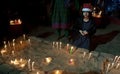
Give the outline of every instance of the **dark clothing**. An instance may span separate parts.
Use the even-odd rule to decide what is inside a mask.
[[[90,18],[91,19],[87,22],[84,22],[82,18],[78,18],[78,21],[77,19],[76,23],[73,27],[73,36],[75,36],[72,44],[78,47],[82,48],[89,49],[90,45],[90,40],[92,36],[96,31],[95,25],[93,20]],[[79,32],[79,30],[83,30],[82,31],[86,30],[88,33],[88,34],[84,36],[80,34],[82,33]]]

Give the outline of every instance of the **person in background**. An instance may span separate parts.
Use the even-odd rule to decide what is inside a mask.
[[[75,25],[73,25],[73,33],[74,35],[72,36],[76,36],[74,40],[73,38],[72,44],[76,46],[77,47],[86,49],[90,50],[90,43],[91,37],[95,34],[96,30],[95,24],[92,18],[91,11],[92,13],[92,5],[89,3],[84,3],[82,9],[82,16],[79,16],[77,20]]]
[[[69,12],[68,10],[69,6],[69,1],[71,0],[52,0],[51,3],[51,16],[52,28],[56,30],[55,32],[57,35],[57,40],[63,35],[61,34],[62,32],[64,36],[67,37],[68,37],[69,33],[68,31],[69,27],[69,18],[68,20]]]

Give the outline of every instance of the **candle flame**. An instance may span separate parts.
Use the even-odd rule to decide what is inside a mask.
[[[52,60],[52,58],[51,57],[47,57],[46,59],[45,57],[45,61],[48,65]]]
[[[55,69],[54,74],[62,74],[63,71],[61,70],[56,70]]]
[[[74,65],[75,63],[74,59],[70,59],[69,61],[70,65]]]
[[[1,50],[1,53],[2,55],[8,51],[6,50]]]
[[[17,60],[19,59],[14,59],[16,60],[11,60],[10,63],[18,67],[23,68],[25,67],[26,63],[26,61],[22,59]]]

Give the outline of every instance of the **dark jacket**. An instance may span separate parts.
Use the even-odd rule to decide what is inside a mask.
[[[72,30],[74,34],[74,36],[78,37],[82,35],[80,34],[79,30],[86,30],[88,33],[88,35],[85,35],[90,37],[93,36],[95,34],[96,30],[95,24],[93,19],[91,17],[89,21],[87,21],[91,24],[90,25],[86,27],[88,28],[83,29],[83,24],[86,23],[82,20],[84,19],[79,17],[76,21],[72,28]]]

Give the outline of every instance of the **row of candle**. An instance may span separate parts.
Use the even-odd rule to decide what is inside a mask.
[[[26,60],[25,60],[21,58],[22,59],[15,59],[10,61],[10,64],[15,65],[17,67],[24,68],[26,64]]]
[[[62,47],[62,42],[53,42],[52,45],[53,48],[61,49]]]
[[[119,69],[120,65],[119,59],[120,61],[120,56],[115,56],[111,64],[110,61],[107,65],[106,72],[110,72],[108,71],[114,69]]]
[[[18,46],[16,45],[16,40],[14,39],[12,40],[12,44],[8,41],[8,43],[6,41],[3,41],[3,44],[4,44],[4,48],[1,50],[1,54],[2,56],[7,53],[8,51],[11,51],[12,54],[14,55],[14,53],[16,49],[19,49],[19,48],[16,48]],[[23,47],[24,44],[24,41],[21,40],[19,41],[20,47]],[[29,38],[28,41],[27,41],[29,45],[31,45],[31,40]],[[25,34],[23,35],[23,39],[26,40],[26,37]],[[8,48],[9,50],[7,50]],[[13,45],[11,46],[11,45]],[[12,48],[12,49],[11,48]]]
[[[53,48],[61,49],[62,47],[62,42],[53,42],[52,45]],[[70,44],[67,44],[66,46],[66,50],[69,51],[70,54],[73,54],[74,51],[74,47],[72,45],[70,48]]]

